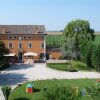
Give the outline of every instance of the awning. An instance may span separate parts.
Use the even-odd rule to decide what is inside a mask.
[[[12,53],[4,55],[5,56],[15,56],[15,53]]]
[[[25,55],[23,56],[37,56],[39,54],[32,52],[28,52],[23,54]]]

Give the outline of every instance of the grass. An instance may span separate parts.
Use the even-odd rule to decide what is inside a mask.
[[[76,69],[80,71],[93,71],[95,70],[88,67],[87,66],[85,63],[78,61],[76,61],[72,60],[71,62],[71,66]],[[64,64],[60,63],[47,63],[47,66],[54,69],[58,70],[65,71],[68,69],[68,63],[62,63]]]
[[[46,38],[46,42],[47,46],[50,45],[57,45],[61,46],[62,43],[64,39],[64,36],[62,35],[47,35]]]
[[[46,38],[46,44],[49,45],[54,45],[52,44],[60,45],[61,47],[61,45],[65,39],[63,35],[47,35]],[[100,35],[96,35],[95,38],[95,39],[94,43],[99,44],[100,42]]]
[[[95,38],[95,42],[93,43],[97,44],[100,44],[100,35],[96,35]]]
[[[47,63],[47,67],[48,67],[59,70],[66,71],[66,67],[68,66],[67,63],[62,63],[64,64],[60,63]]]
[[[45,100],[45,99],[42,93],[43,93],[43,91],[44,87],[49,88],[55,85],[62,86],[69,86],[69,85],[73,87],[74,86],[78,86],[80,91],[81,90],[83,90],[81,89],[87,86],[91,86],[95,84],[95,81],[98,79],[62,79],[58,80],[55,79],[51,80],[40,80],[42,81],[37,80],[39,81],[29,82],[35,85],[35,89],[38,90],[33,93],[26,93],[25,91],[27,83],[23,84],[23,85],[18,87],[12,91],[9,97],[9,100]],[[84,97],[82,97],[81,100],[92,100],[94,99],[90,99],[92,98],[88,96]]]

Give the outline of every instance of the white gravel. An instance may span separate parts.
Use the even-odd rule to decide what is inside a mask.
[[[75,72],[71,72],[59,71],[46,67],[46,64],[38,63],[40,64],[35,64],[34,66],[32,65],[28,65],[20,64],[12,65],[9,69],[5,70],[0,73],[0,86],[7,85],[9,85],[13,87],[13,88],[19,84],[20,83],[22,83],[26,81],[37,80],[52,79],[71,79],[86,78],[100,78],[100,73],[96,72],[81,72],[83,71]],[[5,100],[3,99],[2,98],[2,94],[0,90],[0,100]]]

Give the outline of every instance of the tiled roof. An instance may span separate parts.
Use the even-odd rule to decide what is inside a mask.
[[[30,34],[41,33],[46,34],[44,33],[45,31],[45,26],[43,25],[0,25],[0,33],[2,33],[2,29],[4,28],[5,29],[5,33],[7,34],[11,33],[9,34]]]

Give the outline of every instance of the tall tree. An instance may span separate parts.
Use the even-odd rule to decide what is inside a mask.
[[[67,40],[70,39],[68,40],[72,40],[70,41],[75,43],[73,43],[74,45],[74,53],[77,53],[74,55],[78,54],[77,57],[78,59],[80,54],[80,49],[83,43],[89,41],[90,40],[94,40],[95,36],[94,34],[94,30],[90,28],[90,25],[88,21],[84,20],[76,20],[74,21],[69,22],[65,28],[63,33]],[[73,40],[75,41],[72,41]]]
[[[66,37],[67,38],[73,38],[73,36],[75,40],[75,44],[77,48],[83,43],[83,41],[95,40],[94,39],[94,30],[90,28],[90,25],[88,21],[84,20],[77,20],[69,22],[65,28],[63,33]]]

